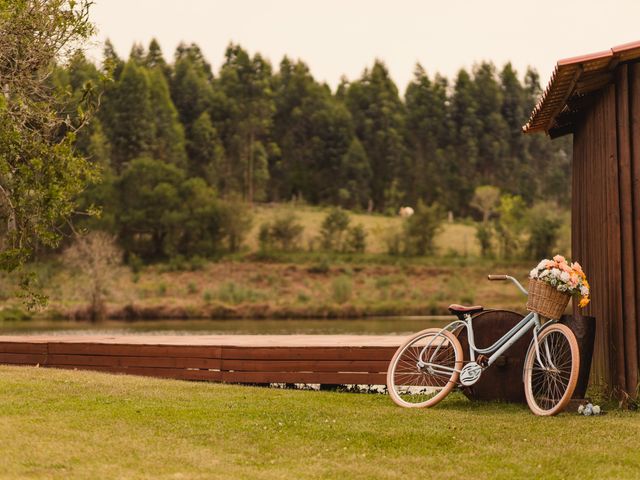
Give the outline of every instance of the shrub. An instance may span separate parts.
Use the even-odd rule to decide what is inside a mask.
[[[322,245],[325,250],[334,251],[339,251],[343,249],[343,237],[349,226],[350,220],[349,214],[341,208],[332,208],[325,217],[322,223],[320,233]]]
[[[226,240],[229,251],[236,252],[241,248],[244,241],[251,228],[253,221],[253,216],[250,205],[237,199],[221,201],[218,208],[220,228],[223,235]]]
[[[265,297],[262,293],[252,289],[241,286],[232,281],[227,281],[220,286],[217,292],[217,298],[225,303],[238,304],[243,302],[260,300]]]
[[[261,249],[266,250],[274,248],[284,251],[291,251],[297,249],[303,232],[304,228],[299,222],[297,215],[292,211],[285,211],[277,215],[271,223],[266,223],[261,225],[259,233],[259,240]]]
[[[443,217],[443,212],[441,207],[435,203],[430,206],[426,206],[421,200],[419,200],[414,214],[406,220],[404,231],[405,235],[405,253],[412,255],[428,255],[434,253],[434,240],[436,235],[440,229]]]
[[[351,298],[352,292],[352,281],[348,276],[342,275],[335,278],[332,282],[332,296],[333,300],[337,303],[342,304],[346,302]]]
[[[203,294],[203,299],[206,303],[210,303],[213,299],[214,298],[214,294],[209,290],[206,290]]]
[[[388,227],[384,233],[383,240],[387,248],[387,253],[390,255],[400,255],[404,249],[404,234],[403,230],[397,227]]]
[[[476,237],[480,245],[481,256],[486,258],[493,256],[492,241],[493,233],[491,228],[489,224],[485,223],[481,223],[476,226]]]
[[[197,285],[193,282],[189,282],[187,286],[187,292],[190,294],[194,294],[198,293],[199,289]]]
[[[362,224],[357,224],[348,229],[347,234],[345,241],[345,250],[349,252],[364,253],[366,249],[367,232]]]
[[[310,273],[322,274],[326,274],[329,272],[330,268],[330,263],[328,259],[327,258],[323,258],[317,263],[316,263],[308,268],[307,271]]]

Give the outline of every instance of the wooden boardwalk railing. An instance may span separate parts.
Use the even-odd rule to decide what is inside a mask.
[[[72,335],[50,335],[46,336],[0,336],[0,364],[25,365],[37,365],[44,367],[91,370],[168,378],[238,383],[384,384],[388,363],[404,337],[395,336],[323,335],[281,335],[167,336],[145,335],[126,336]]]

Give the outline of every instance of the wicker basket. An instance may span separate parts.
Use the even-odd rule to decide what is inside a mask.
[[[536,279],[529,279],[528,300],[526,306],[527,310],[537,313],[550,319],[556,320],[560,318],[566,308],[571,297],[570,294],[561,292],[547,283]]]

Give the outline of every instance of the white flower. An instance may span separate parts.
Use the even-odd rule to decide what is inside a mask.
[[[594,415],[599,415],[601,413],[601,409],[600,406],[596,405],[594,407],[593,405],[592,411]]]
[[[529,276],[530,278],[535,279],[538,277],[538,272],[537,268],[535,268],[531,270]]]
[[[562,282],[568,283],[570,279],[570,275],[568,272],[564,272],[564,270],[560,275],[560,280],[564,281]]]
[[[536,269],[545,269],[546,267],[546,265],[549,260],[545,259],[542,259],[538,265],[537,265]]]
[[[558,268],[555,268],[551,269],[550,273],[553,278],[559,278],[561,274],[561,272]]]
[[[563,284],[559,284],[557,287],[557,290],[561,292],[564,292],[568,290],[568,289],[567,285]]]
[[[578,413],[581,414],[583,414],[585,408],[584,405],[579,405],[578,409]]]
[[[582,285],[581,287],[580,285],[580,292],[581,296],[585,296],[589,295],[589,288],[585,287],[587,286]]]
[[[549,270],[545,269],[539,274],[539,278],[541,279],[548,276],[550,272]]]

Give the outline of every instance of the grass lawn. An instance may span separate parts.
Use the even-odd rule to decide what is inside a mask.
[[[603,417],[591,418],[565,414],[555,418],[536,418],[523,406],[496,404],[472,404],[462,397],[451,397],[432,410],[407,410],[394,406],[386,396],[285,390],[152,379],[85,372],[0,366],[0,478],[339,478],[638,478],[640,467],[640,414],[614,411]]]

